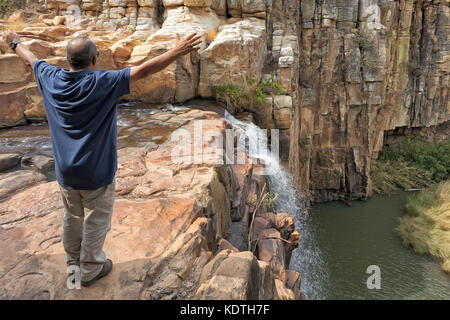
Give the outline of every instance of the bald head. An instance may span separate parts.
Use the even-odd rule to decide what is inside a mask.
[[[81,36],[73,39],[68,42],[66,49],[67,54],[67,58],[69,63],[73,69],[81,69],[86,68],[93,62],[94,58],[98,53],[94,42],[87,37]]]

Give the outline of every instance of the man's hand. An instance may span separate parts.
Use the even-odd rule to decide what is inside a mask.
[[[23,45],[19,43],[16,47],[15,52],[18,56],[31,66],[33,66],[33,64],[37,59],[37,57],[29,50]],[[20,42],[20,39],[16,32],[10,30],[6,32],[0,32],[1,37],[6,41],[9,46],[14,40],[19,40]]]
[[[197,35],[194,33],[185,38],[182,41],[177,33],[177,38],[175,47],[168,51],[150,60],[145,62],[138,66],[132,67],[130,73],[130,86],[132,86],[134,81],[142,79],[154,73],[161,71],[169,65],[178,58],[190,52],[198,50],[197,45],[201,43],[201,35]]]
[[[6,32],[4,31],[3,30],[0,34],[1,36],[7,43],[9,46],[14,40],[18,40],[19,41],[20,39],[16,32],[10,30]]]
[[[182,40],[181,41],[180,36],[177,32],[176,37],[176,44],[174,48],[171,50],[174,50],[178,56],[182,56],[190,52],[195,50],[195,51],[199,49],[195,47],[195,46],[201,43],[201,36],[194,33],[193,33],[186,38]]]

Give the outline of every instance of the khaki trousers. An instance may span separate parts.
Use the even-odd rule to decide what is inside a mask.
[[[112,213],[114,201],[115,182],[106,186],[93,190],[76,190],[70,189],[60,186],[61,193],[64,206],[63,244],[66,252],[66,261],[67,265],[79,265],[81,270],[81,281],[89,281],[99,274],[106,260],[106,256],[103,250],[103,245],[106,237],[106,233],[110,230]]]

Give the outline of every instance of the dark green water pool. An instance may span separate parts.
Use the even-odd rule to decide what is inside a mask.
[[[444,273],[437,262],[428,256],[419,255],[403,245],[395,229],[398,224],[398,217],[404,215],[405,193],[392,196],[376,196],[366,202],[353,202],[351,207],[339,202],[315,205],[306,219],[298,219],[299,228],[301,233],[299,249],[294,253],[290,268],[302,272],[303,278],[302,288],[308,299],[450,299],[450,276]],[[366,272],[370,265],[379,266],[381,273],[381,289],[368,289],[366,283],[369,276]]]

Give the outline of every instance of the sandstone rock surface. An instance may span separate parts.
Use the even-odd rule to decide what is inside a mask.
[[[201,147],[199,151],[188,145],[190,151],[198,151],[192,155],[204,159],[199,163],[187,162],[188,155],[176,153],[179,141],[171,136],[159,144],[149,144],[144,147],[126,147],[119,150],[118,165],[116,176],[116,193],[111,230],[107,236],[104,249],[108,257],[114,261],[114,268],[111,274],[91,287],[79,290],[67,288],[64,252],[61,237],[63,218],[63,210],[58,183],[54,181],[48,182],[44,175],[31,170],[19,170],[0,175],[0,299],[193,299],[197,298],[238,299],[276,299],[284,291],[282,298],[294,298],[295,294],[288,286],[297,289],[296,279],[286,282],[284,278],[277,286],[273,266],[264,263],[249,251],[241,252],[225,239],[229,234],[233,208],[245,207],[247,203],[246,189],[252,178],[252,164],[237,165],[236,169],[229,165],[211,161],[211,156],[211,135],[205,134],[197,141]],[[200,120],[204,132],[214,132],[223,136],[230,124],[213,111],[192,108],[181,111],[154,113],[148,122],[162,121],[175,127],[173,133],[180,131],[184,138],[189,135],[194,142],[194,129]],[[218,269],[210,263],[225,256],[226,260]],[[31,161],[36,164],[37,158],[32,156]],[[248,225],[248,213],[243,218]],[[222,288],[225,279],[226,288]]]

